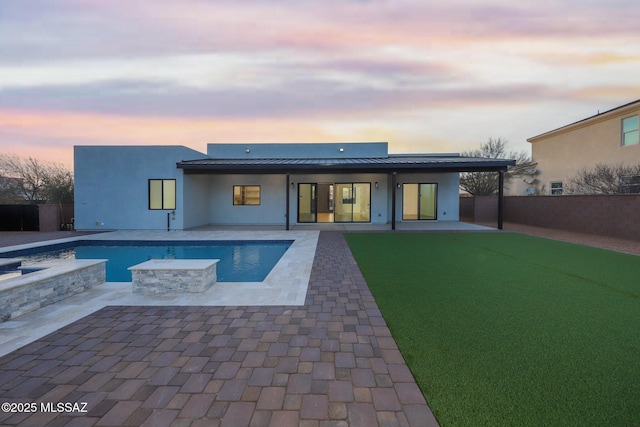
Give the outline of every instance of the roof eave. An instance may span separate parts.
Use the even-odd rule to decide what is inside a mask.
[[[316,164],[274,165],[217,165],[197,164],[191,165],[178,162],[177,167],[184,170],[184,174],[243,174],[288,173],[302,172],[309,173],[342,172],[356,171],[362,173],[374,173],[400,171],[429,172],[469,172],[492,171],[506,171],[509,166],[515,165],[515,161],[497,161],[493,162],[470,163],[462,162],[445,162],[421,165],[411,164],[363,164],[337,165],[333,164],[321,165]]]
[[[546,138],[583,127],[618,116],[625,115],[628,111],[636,109],[640,104],[640,100],[636,100],[631,102],[580,120],[569,124],[535,136],[528,138],[526,142],[533,143]]]

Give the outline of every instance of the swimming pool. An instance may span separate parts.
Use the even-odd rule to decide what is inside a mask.
[[[126,268],[153,259],[221,259],[217,266],[217,282],[262,282],[291,245],[294,240],[262,240],[248,241],[244,240],[206,241],[125,241],[86,240],[0,254],[1,258],[24,258],[23,266],[31,265],[40,262],[53,259],[108,259],[106,266],[106,281],[111,282],[128,282],[132,281],[131,272]]]

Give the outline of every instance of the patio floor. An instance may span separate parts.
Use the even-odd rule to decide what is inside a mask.
[[[1,425],[136,425],[279,426],[428,426],[437,424],[402,357],[340,232],[322,231],[319,237],[304,306],[241,306],[237,307],[175,306],[108,306],[0,358],[0,402],[36,403],[36,412],[1,412]],[[58,403],[86,404],[86,412],[71,413],[43,411],[41,405]]]

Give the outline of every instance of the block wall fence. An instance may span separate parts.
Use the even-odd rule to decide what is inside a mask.
[[[43,205],[39,205],[39,231],[44,232],[60,231],[62,229],[61,225],[66,224],[70,225],[74,216],[74,204],[65,204],[61,205],[55,204],[45,204]]]
[[[529,197],[519,196],[505,197],[504,214],[504,221],[528,225],[625,239],[640,240],[640,193],[631,195],[582,195],[550,196],[533,196]],[[484,223],[497,221],[497,196],[482,196],[480,197],[461,197],[460,212],[461,220]]]

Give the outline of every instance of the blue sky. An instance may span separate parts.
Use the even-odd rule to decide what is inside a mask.
[[[476,148],[490,137],[505,137],[513,150],[529,150],[527,138],[640,98],[640,8],[635,1],[553,1],[455,0],[430,2],[378,0],[362,1],[208,1],[202,0],[108,1],[86,0],[22,0],[0,2],[0,143],[3,151],[72,164],[73,145],[182,144],[201,151],[211,142],[389,141],[390,152],[456,152]]]

